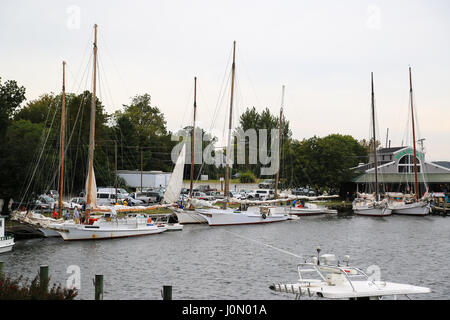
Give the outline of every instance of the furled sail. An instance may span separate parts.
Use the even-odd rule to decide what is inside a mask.
[[[183,180],[183,176],[185,161],[185,143],[181,150],[176,163],[168,184],[165,191],[162,203],[175,203],[179,198],[181,190]]]
[[[87,195],[88,190],[89,190],[88,186],[89,180],[89,173],[86,180],[85,191],[86,189],[86,200],[90,198],[91,202],[86,204],[90,206],[90,208],[94,208],[98,205],[96,205],[97,191],[96,181],[95,176],[94,169],[93,167],[91,171],[92,175],[92,181],[90,197]]]

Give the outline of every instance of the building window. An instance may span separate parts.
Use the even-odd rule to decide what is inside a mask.
[[[399,160],[398,165],[398,173],[414,173],[414,156],[412,155],[405,155]],[[420,160],[416,157],[417,168],[417,172],[420,173],[421,171],[421,164]]]

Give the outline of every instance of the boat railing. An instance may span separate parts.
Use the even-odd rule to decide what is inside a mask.
[[[14,236],[9,235],[5,235],[5,236],[0,237],[0,241],[4,241],[12,239],[14,239]]]
[[[313,279],[307,279],[303,278],[302,273],[310,273],[314,272],[319,275],[322,281],[327,282],[327,278],[326,274],[342,274],[351,286],[353,291],[356,292],[356,290],[352,282],[351,278],[363,278],[367,281],[371,281],[375,286],[377,286],[374,280],[370,280],[368,275],[360,269],[355,267],[344,267],[332,265],[323,265],[312,263],[302,263],[297,266],[299,278],[299,282],[313,282]]]

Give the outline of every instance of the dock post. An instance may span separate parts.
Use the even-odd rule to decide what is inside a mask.
[[[48,290],[49,278],[49,266],[47,265],[42,265],[41,264],[39,273],[40,279],[40,287],[45,289]]]
[[[94,285],[95,287],[95,300],[103,300],[103,294],[104,292],[103,287],[104,283],[103,279],[103,275],[95,275]]]
[[[163,286],[162,293],[163,300],[172,300],[172,286]]]
[[[0,261],[0,278],[3,278],[4,274],[4,262],[2,261]]]

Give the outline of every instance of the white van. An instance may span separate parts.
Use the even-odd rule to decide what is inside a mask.
[[[247,194],[247,199],[259,199],[264,201],[267,200],[274,199],[274,190],[270,189],[258,189]]]
[[[103,188],[101,187],[99,188],[98,188],[97,192],[106,193],[114,194],[115,196],[116,190],[116,189],[112,187]],[[130,195],[125,189],[121,188],[117,188],[117,192],[118,194],[122,194],[125,197],[129,197]]]

